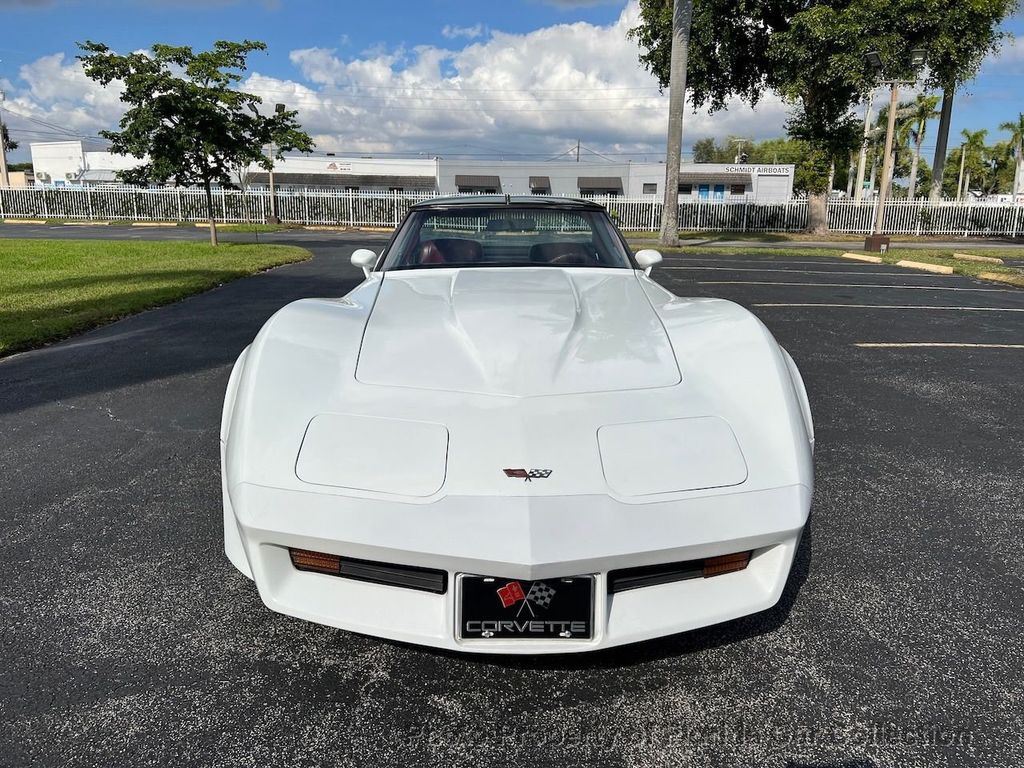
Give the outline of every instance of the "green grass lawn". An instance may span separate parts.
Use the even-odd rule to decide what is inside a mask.
[[[106,322],[203,291],[223,283],[279,265],[309,259],[306,249],[290,246],[227,243],[215,248],[201,242],[149,242],[145,241],[0,239],[0,356],[46,343]]]

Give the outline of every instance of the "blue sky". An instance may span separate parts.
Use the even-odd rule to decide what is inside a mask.
[[[665,102],[654,81],[637,63],[637,48],[623,34],[636,20],[636,6],[623,0],[507,0],[496,2],[442,0],[324,3],[288,1],[178,0],[77,2],[66,0],[0,0],[4,32],[0,45],[0,85],[7,91],[6,119],[20,142],[89,136],[115,124],[121,112],[116,92],[104,91],[85,79],[75,61],[76,41],[93,38],[121,51],[142,49],[157,41],[203,48],[218,38],[264,40],[270,50],[252,57],[247,89],[300,109],[300,119],[316,140],[319,150],[353,154],[554,155],[581,141],[593,150],[622,159],[655,159],[663,146]],[[998,124],[1024,110],[1024,38],[1008,43],[1002,56],[987,62],[978,79],[959,96],[953,130],[987,128],[995,138]],[[725,114],[687,116],[684,145],[704,136],[746,135],[761,139],[781,134],[787,108],[770,96],[756,112],[738,104]],[[1024,15],[1008,20],[1007,29],[1024,37]],[[28,159],[22,148],[11,159]]]

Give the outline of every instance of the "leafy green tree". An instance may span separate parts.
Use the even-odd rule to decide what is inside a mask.
[[[809,229],[827,229],[826,202],[829,170],[835,160],[843,160],[857,143],[857,127],[850,110],[868,90],[871,73],[863,57],[871,44],[886,50],[909,47],[898,31],[909,27],[885,23],[885,10],[877,0],[840,0],[809,4],[802,0],[697,0],[691,32],[687,84],[694,107],[708,107],[712,112],[724,107],[729,98],[737,97],[755,106],[767,90],[774,90],[795,108],[786,129],[790,136],[807,144],[803,162],[809,199]],[[667,58],[671,40],[671,3],[666,0],[640,0],[641,23],[629,32],[643,49],[640,59],[665,85],[668,77]],[[897,6],[910,0],[894,0]]]
[[[0,123],[0,140],[2,140],[2,144],[6,151],[12,151],[17,149],[19,145],[18,143],[11,140],[9,133],[8,126],[4,123]]]
[[[740,152],[739,148],[742,141],[743,151],[749,155],[749,148],[753,143],[750,139],[734,136],[728,136],[722,144],[717,144],[713,138],[705,138],[695,141],[693,148],[693,161],[699,163],[733,163]]]
[[[912,73],[897,65],[908,62],[910,49],[931,48],[941,36],[940,55],[947,76],[961,76],[966,66],[957,67],[952,57],[955,33],[946,17],[969,21],[982,29],[965,31],[963,51],[990,50],[997,35],[992,29],[1016,0],[826,0],[810,3],[803,0],[696,0],[690,38],[687,84],[694,107],[723,108],[733,96],[755,106],[767,90],[776,92],[795,108],[787,129],[790,136],[808,143],[807,178],[810,229],[826,229],[827,170],[835,160],[843,164],[850,150],[859,145],[859,132],[851,111],[878,81],[863,55],[875,48],[891,66],[885,76],[905,78]],[[642,46],[641,61],[667,86],[671,38],[671,2],[667,0],[640,0],[641,23],[629,33]],[[964,4],[974,7],[986,4],[993,9],[988,15],[961,12]]]
[[[716,158],[718,149],[713,138],[708,137],[695,141],[693,147],[693,161],[696,163],[709,163],[716,162]]]
[[[918,20],[923,26],[921,32],[927,42],[928,64],[928,76],[924,84],[927,89],[942,89],[942,107],[936,135],[936,146],[933,162],[933,185],[930,191],[930,198],[937,201],[946,175],[948,140],[952,116],[952,108],[955,92],[961,86],[975,77],[985,57],[997,50],[1006,36],[999,24],[1018,6],[1018,0],[928,0],[920,5],[928,12]]]
[[[218,244],[212,194],[212,186],[232,187],[232,168],[253,163],[270,170],[274,161],[263,152],[264,145],[274,144],[277,159],[290,150],[310,151],[315,145],[295,120],[297,111],[285,111],[264,115],[258,110],[261,98],[235,89],[251,52],[266,50],[263,42],[245,40],[240,42],[217,41],[210,51],[194,52],[191,47],[154,44],[149,53],[115,54],[104,44],[88,41],[79,45],[86,55],[80,56],[87,76],[105,86],[117,80],[123,83],[122,101],[129,106],[120,122],[120,131],[101,131],[101,135],[111,141],[111,152],[134,156],[145,161],[137,167],[118,174],[127,183],[165,182],[172,179],[179,185],[199,185],[205,190],[212,245]]]
[[[1010,191],[1014,196],[1024,192],[1024,113],[1019,113],[1016,121],[1008,121],[1000,124],[999,128],[1010,133],[1009,145],[1012,149],[1014,161],[1014,179]]]
[[[972,172],[976,173],[976,178],[980,178],[984,173],[984,163],[986,152],[985,141],[988,131],[984,129],[973,131],[965,129],[960,133],[963,139],[963,153],[967,156],[964,158],[965,168],[961,196],[966,197],[970,189]]]
[[[915,101],[906,106],[914,111],[907,122],[909,138],[913,145],[913,155],[909,175],[908,198],[913,200],[916,196],[918,169],[920,163],[922,146],[924,141],[928,122],[940,116],[937,108],[940,97],[932,95],[918,94]]]

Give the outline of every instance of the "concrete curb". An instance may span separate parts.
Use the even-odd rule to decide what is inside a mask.
[[[981,256],[970,254],[954,252],[953,257],[955,259],[965,261],[992,263],[1001,265],[1005,264],[1004,260],[1000,258],[985,256]]]
[[[1016,275],[1003,273],[989,272],[981,272],[976,275],[980,279],[998,282],[1024,288],[1024,275]]]
[[[847,252],[842,254],[841,257],[847,259],[876,264],[884,263],[881,257],[860,254]]]
[[[176,227],[178,224],[171,222],[133,222],[130,226],[137,227]]]
[[[45,224],[48,222],[46,220],[42,220],[32,219],[28,220],[16,219],[5,219],[2,223],[9,224]]]
[[[934,273],[950,275],[954,273],[953,267],[935,264],[908,260],[902,260],[895,263],[898,266],[915,269]]]
[[[65,226],[109,226],[111,222],[107,221],[66,221],[62,223]]]

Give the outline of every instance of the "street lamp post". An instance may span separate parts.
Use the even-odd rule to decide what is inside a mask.
[[[865,240],[865,251],[884,251],[888,249],[890,239],[881,235],[884,224],[885,206],[892,180],[894,164],[893,145],[899,95],[899,85],[904,84],[912,85],[914,81],[894,79],[884,82],[890,86],[890,102],[881,180],[874,218],[872,233]],[[924,62],[925,54],[924,49],[913,49],[911,53],[910,66],[915,73]],[[880,74],[884,68],[881,56],[876,50],[866,54],[867,62]]]
[[[273,142],[270,143],[270,159],[271,163],[268,175],[270,199],[270,214],[267,218],[267,223],[274,224],[279,224],[280,220],[278,214],[274,180],[275,146]],[[278,102],[275,106],[275,113],[280,114],[284,112],[286,108],[285,104]]]

